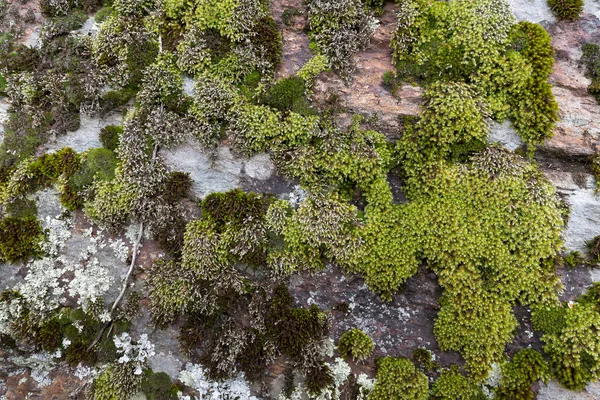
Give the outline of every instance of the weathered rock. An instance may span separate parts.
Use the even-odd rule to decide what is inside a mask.
[[[99,137],[100,132],[102,128],[108,125],[121,125],[123,120],[123,115],[114,113],[109,115],[104,118],[90,117],[84,114],[81,115],[81,125],[79,129],[73,132],[68,132],[67,134],[60,136],[54,141],[47,145],[47,153],[53,153],[65,147],[69,147],[78,152],[82,152],[91,148],[95,148],[102,147]]]
[[[561,22],[551,25],[548,30],[552,37],[552,44],[556,51],[556,59],[552,74],[549,79],[553,86],[553,92],[558,103],[560,120],[556,127],[554,137],[547,141],[545,145],[546,149],[570,156],[588,156],[594,154],[598,149],[600,134],[600,107],[594,97],[588,94],[586,90],[591,81],[584,76],[585,71],[580,62],[582,53],[580,48],[583,44],[591,41],[600,43],[600,20],[590,14],[584,14],[581,19],[575,22]]]
[[[341,97],[341,105],[350,112],[368,115],[377,114],[379,118],[378,127],[385,134],[393,136],[398,132],[400,125],[399,116],[419,114],[422,101],[422,90],[419,86],[403,85],[393,94],[383,86],[382,76],[385,72],[394,70],[392,63],[392,52],[389,46],[390,41],[396,22],[396,12],[397,8],[393,3],[388,2],[380,19],[380,24],[372,37],[371,42],[365,50],[356,55],[356,69],[349,84],[333,72],[325,73],[316,81],[314,99],[319,102],[324,102],[332,92]]]
[[[276,76],[278,78],[283,78],[288,77],[296,73],[312,56],[309,47],[309,39],[307,35],[303,30],[307,23],[305,15],[301,15],[296,17],[293,25],[288,27],[283,23],[282,18],[283,13],[286,9],[295,8],[299,10],[304,10],[304,6],[298,0],[277,0],[272,3],[273,16],[281,31],[283,44],[283,51],[282,64],[278,70]]]
[[[270,178],[274,172],[275,167],[271,161],[270,156],[265,153],[260,153],[250,158],[246,163],[244,168],[244,172],[251,178],[263,181]]]
[[[551,171],[546,169],[545,173],[556,186],[559,193],[563,195],[565,199],[571,207],[571,211],[568,224],[563,234],[565,241],[565,245],[568,249],[581,251],[585,250],[585,242],[600,234],[600,198],[595,195],[595,182],[593,176],[583,174],[573,174],[569,172]]]
[[[197,197],[202,198],[211,193],[230,190],[239,186],[239,175],[242,169],[243,164],[241,160],[235,159],[228,148],[220,148],[214,161],[205,153],[195,141],[190,141],[184,145],[168,150],[161,152],[169,166],[174,170],[189,172],[193,181],[192,190]]]
[[[491,121],[490,126],[489,141],[493,143],[494,142],[498,142],[509,150],[513,151],[520,147],[523,143],[521,138],[515,130],[511,122],[507,120],[500,124],[494,121]]]
[[[596,400],[600,398],[600,382],[591,383],[587,388],[586,391],[580,392],[576,392],[565,389],[557,381],[550,381],[548,385],[542,385],[538,396],[538,400]]]
[[[555,22],[556,19],[549,6],[546,0],[509,0],[512,11],[518,21],[528,21],[538,23],[545,21],[551,22]]]
[[[8,116],[8,113],[9,105],[4,98],[1,98],[0,101],[0,144],[4,139],[4,123]]]

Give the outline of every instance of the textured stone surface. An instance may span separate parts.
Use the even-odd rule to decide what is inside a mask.
[[[571,156],[588,156],[593,154],[597,151],[600,135],[600,107],[594,97],[590,96],[586,90],[591,81],[584,76],[584,69],[580,64],[581,54],[581,46],[588,41],[600,43],[600,20],[591,15],[587,14],[578,21],[573,23],[561,22],[550,26],[548,30],[552,37],[552,44],[556,51],[555,65],[549,81],[553,84],[553,92],[559,105],[559,114],[561,119],[555,130],[555,136],[546,142],[545,147],[549,150]]]
[[[548,385],[544,385],[542,384],[540,392],[538,396],[538,400],[596,400],[600,399],[600,383],[591,383],[584,392],[574,392],[563,388],[560,384],[555,381],[550,381]]]
[[[523,143],[520,137],[516,132],[511,122],[507,120],[501,124],[493,121],[490,123],[490,127],[489,142],[497,142],[512,151],[513,151],[520,147]]]
[[[4,98],[0,98],[0,144],[4,139],[4,123],[7,117],[9,105]]]
[[[108,125],[121,125],[123,118],[122,114],[113,113],[103,118],[91,117],[81,114],[81,125],[79,129],[73,132],[68,132],[67,134],[60,136],[53,141],[47,144],[48,153],[54,152],[64,147],[69,147],[78,152],[82,152],[91,148],[102,147],[99,137],[100,132],[102,128]]]
[[[552,22],[557,21],[548,5],[547,0],[508,0],[512,10],[517,20],[522,21],[528,21],[536,23],[540,23],[544,21]]]
[[[545,171],[550,180],[556,185],[558,192],[562,194],[571,207],[571,211],[568,224],[563,234],[565,241],[565,246],[569,249],[583,251],[585,248],[585,242],[600,234],[600,198],[595,195],[595,181],[591,175],[572,174],[568,172],[550,171]]]
[[[245,173],[251,178],[256,179],[263,181],[269,179],[273,175],[275,167],[271,161],[270,157],[267,153],[262,153],[254,156],[249,159],[246,163],[244,169]]]

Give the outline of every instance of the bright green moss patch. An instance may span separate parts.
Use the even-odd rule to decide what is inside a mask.
[[[414,366],[407,358],[385,357],[377,360],[377,371],[375,385],[373,391],[369,394],[369,399],[376,400],[386,400],[390,399],[407,400],[425,400],[429,399],[428,381],[427,377]]]
[[[432,399],[439,400],[481,400],[485,398],[481,390],[473,380],[461,374],[457,366],[453,365],[448,369],[443,370],[432,386],[431,395],[432,393]]]
[[[342,335],[339,340],[338,349],[343,356],[350,356],[354,359],[363,360],[370,356],[374,349],[374,344],[372,339],[358,328],[353,328]]]

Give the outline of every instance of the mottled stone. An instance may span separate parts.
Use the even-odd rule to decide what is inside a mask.
[[[251,178],[259,180],[264,181],[268,179],[273,175],[275,167],[271,161],[269,154],[265,153],[261,153],[252,157],[245,163],[244,172]]]
[[[90,117],[84,114],[81,115],[81,124],[78,130],[60,136],[53,141],[47,144],[47,153],[53,153],[65,147],[69,147],[78,152],[82,152],[92,148],[102,147],[99,137],[100,132],[102,128],[108,125],[121,125],[124,117],[120,114],[115,113],[109,115],[104,118]]]
[[[496,122],[492,121],[490,125],[489,142],[498,142],[509,150],[513,151],[520,147],[523,143],[521,138],[515,130],[511,122],[507,120],[500,124]]]

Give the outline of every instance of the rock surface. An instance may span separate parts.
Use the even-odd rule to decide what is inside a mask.
[[[68,132],[67,134],[60,136],[46,145],[48,154],[57,151],[64,147],[69,147],[78,152],[82,152],[92,148],[102,147],[99,137],[100,132],[102,128],[108,125],[122,125],[123,117],[121,114],[113,113],[104,118],[90,117],[84,114],[81,115],[81,123],[80,128],[73,132]]]

